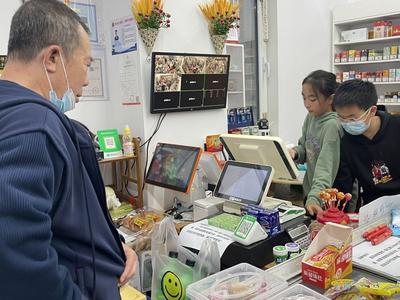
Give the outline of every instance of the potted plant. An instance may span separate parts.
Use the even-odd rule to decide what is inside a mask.
[[[214,0],[209,4],[199,5],[200,9],[206,18],[208,22],[209,30],[212,42],[217,53],[221,54],[223,50],[225,41],[229,30],[236,28],[239,28],[238,21],[240,20],[239,13],[239,3],[234,4],[227,0]]]
[[[162,0],[133,0],[131,7],[131,9],[137,23],[138,29],[146,48],[148,55],[152,54],[151,53],[160,28],[166,28],[170,27],[170,19],[171,15],[164,12],[163,8],[163,4]]]

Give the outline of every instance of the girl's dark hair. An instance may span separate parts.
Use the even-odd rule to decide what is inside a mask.
[[[302,84],[304,85],[305,83],[310,84],[313,90],[317,95],[320,94],[326,97],[327,98],[332,95],[335,94],[337,88],[339,84],[336,81],[336,77],[333,73],[322,70],[316,70],[311,73],[303,80]]]

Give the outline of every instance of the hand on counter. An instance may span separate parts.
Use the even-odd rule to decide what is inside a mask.
[[[315,204],[309,204],[311,205],[307,205],[306,208],[308,212],[311,216],[317,215],[318,213],[323,211],[322,209],[319,205]]]
[[[121,286],[127,283],[132,277],[135,274],[137,266],[138,258],[134,250],[130,248],[130,247],[123,243],[122,242],[123,249],[126,257],[125,268],[119,279],[119,286]]]

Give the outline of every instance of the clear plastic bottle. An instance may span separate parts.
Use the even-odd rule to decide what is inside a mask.
[[[129,156],[134,156],[134,152],[132,140],[131,131],[129,125],[125,125],[125,127],[123,131],[122,141],[123,143],[123,148],[124,156],[126,156],[131,157]]]

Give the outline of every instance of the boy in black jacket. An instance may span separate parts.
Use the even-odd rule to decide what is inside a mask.
[[[334,186],[344,192],[352,192],[353,180],[357,179],[362,192],[363,205],[368,203],[382,196],[400,194],[400,157],[399,153],[400,145],[400,117],[391,115],[377,110],[377,95],[375,87],[372,83],[359,80],[350,80],[341,84],[335,93],[333,104],[345,133],[341,141],[341,160]]]

